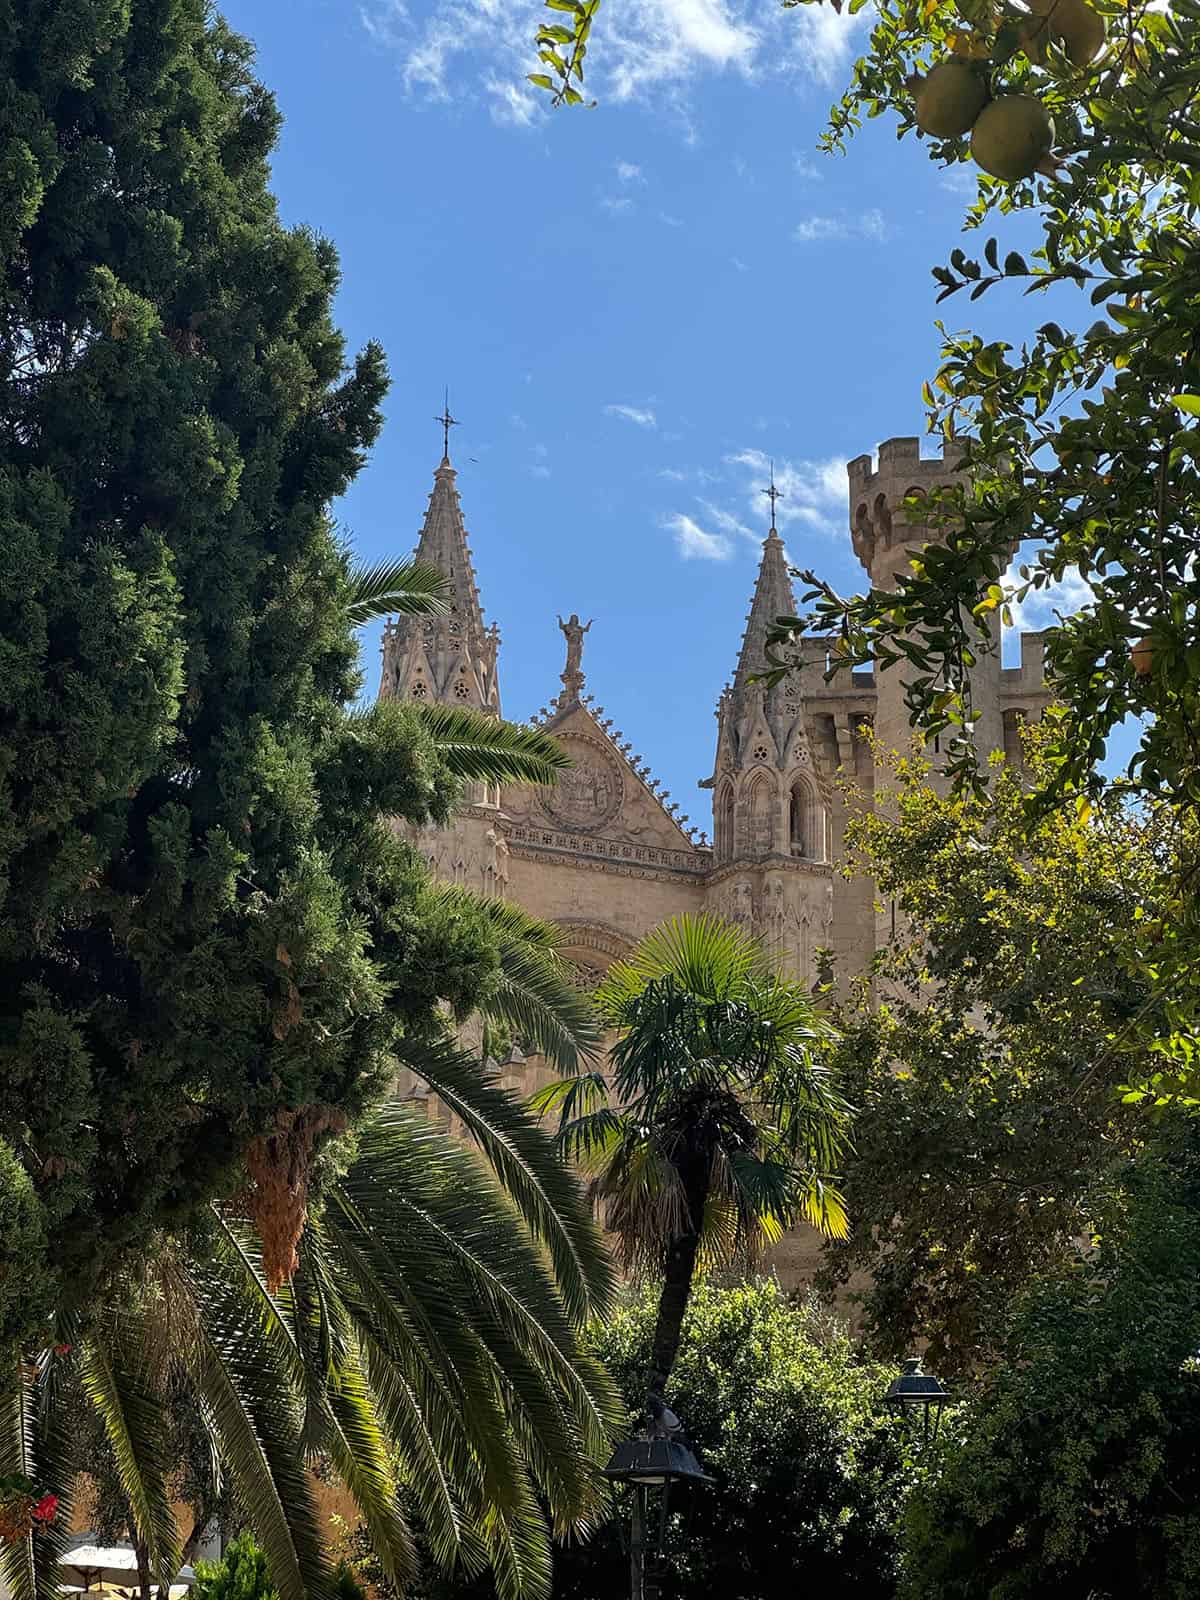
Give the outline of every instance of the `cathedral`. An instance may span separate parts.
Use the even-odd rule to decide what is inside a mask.
[[[553,735],[573,761],[553,789],[475,785],[449,826],[416,835],[437,876],[512,900],[562,929],[581,984],[589,988],[651,929],[679,913],[713,912],[753,930],[795,979],[813,980],[818,950],[829,949],[841,974],[862,972],[894,930],[868,879],[844,877],[837,869],[847,816],[839,775],[868,797],[876,790],[876,763],[870,729],[885,750],[907,748],[911,738],[900,671],[839,673],[825,682],[827,641],[815,636],[800,642],[805,667],[769,688],[753,680],[765,665],[765,639],[775,618],[797,611],[785,551],[772,516],[732,678],[720,695],[711,773],[712,834],[694,831],[588,687],[582,660],[589,623],[559,618],[566,654],[560,689],[531,721]],[[384,628],[380,696],[421,701],[444,701],[500,716],[499,629],[486,625],[449,452],[437,468],[415,556],[444,573],[449,585],[449,611],[436,618],[405,617]],[[888,590],[914,549],[936,535],[909,520],[902,502],[956,478],[954,460],[921,458],[918,438],[901,436],[848,464],[848,514],[854,550],[874,587]],[[1044,685],[1041,634],[1022,634],[1019,666],[1004,669],[997,654],[981,654],[972,685],[980,747],[1020,757],[1020,723],[1039,718],[1050,697]],[[809,1278],[819,1242],[803,1227],[776,1246],[769,1263],[787,1284]],[[554,1077],[549,1064],[516,1048],[493,1068],[500,1083],[528,1096]],[[396,1088],[403,1098],[424,1099],[424,1086],[406,1073]]]
[[[830,949],[841,972],[862,972],[889,929],[880,923],[871,882],[844,878],[836,871],[847,814],[836,775],[845,774],[868,796],[876,785],[870,728],[885,748],[906,748],[911,738],[900,671],[840,673],[824,681],[826,642],[816,637],[800,642],[806,666],[769,688],[752,680],[765,666],[764,643],[773,620],[797,610],[783,545],[772,518],[732,678],[720,696],[711,774],[702,784],[712,795],[712,839],[692,829],[589,689],[582,661],[588,624],[559,618],[567,649],[560,690],[533,720],[564,746],[574,764],[551,789],[476,787],[450,827],[420,835],[437,875],[510,899],[565,930],[567,953],[588,985],[653,927],[678,913],[710,911],[750,927],[796,979],[812,979],[816,951]],[[485,623],[453,468],[447,453],[436,470],[416,556],[444,573],[450,587],[450,610],[438,618],[402,618],[385,628],[380,697],[445,701],[500,715],[499,630]],[[893,438],[847,466],[852,545],[874,587],[888,589],[914,548],[930,540],[930,531],[906,521],[902,501],[955,478],[953,461],[921,458],[918,438]],[[1043,683],[1041,635],[1024,634],[1017,668],[1002,668],[998,655],[981,655],[973,685],[981,747],[1019,754],[1019,723],[1039,717],[1048,697]]]

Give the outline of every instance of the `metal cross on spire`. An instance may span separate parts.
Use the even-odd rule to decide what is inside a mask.
[[[437,416],[434,420],[442,424],[444,435],[444,446],[443,459],[449,460],[448,450],[449,431],[452,426],[458,425],[458,419],[454,419],[450,413],[448,402],[448,386],[445,392],[443,415]]]
[[[771,531],[775,531],[776,513],[776,502],[785,496],[783,492],[777,489],[774,479],[772,459],[770,463],[770,488],[761,491],[771,502]]]

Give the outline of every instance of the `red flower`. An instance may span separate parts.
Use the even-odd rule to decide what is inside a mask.
[[[36,1521],[47,1524],[54,1520],[58,1505],[58,1497],[51,1493],[45,1493],[32,1509],[32,1516]]]
[[[60,1356],[64,1356],[70,1353],[72,1349],[72,1345],[68,1343],[60,1343],[53,1346],[54,1353]]]

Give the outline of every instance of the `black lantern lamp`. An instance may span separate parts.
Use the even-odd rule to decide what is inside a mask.
[[[658,1589],[658,1571],[666,1539],[668,1512],[671,1490],[674,1485],[695,1486],[716,1481],[704,1473],[693,1451],[683,1438],[681,1421],[655,1394],[647,1402],[648,1424],[636,1437],[618,1442],[603,1473],[611,1482],[630,1484],[634,1493],[629,1551],[631,1563],[631,1600],[654,1600]],[[661,1489],[659,1512],[653,1530],[649,1515],[650,1490]]]
[[[906,1360],[899,1375],[890,1384],[885,1397],[885,1403],[900,1416],[922,1415],[924,1441],[936,1438],[942,1410],[949,1398],[948,1392],[938,1377],[924,1373],[920,1357],[913,1357]]]

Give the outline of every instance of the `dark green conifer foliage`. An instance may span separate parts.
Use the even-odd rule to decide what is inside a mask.
[[[379,1090],[398,1028],[428,1029],[435,1000],[470,1006],[496,966],[492,938],[468,908],[428,904],[420,866],[373,818],[444,816],[456,787],[413,713],[392,706],[357,722],[346,713],[357,687],[346,562],[327,513],[376,436],[386,379],[381,351],[370,345],[349,366],[330,312],[339,267],[327,240],[280,224],[266,179],[279,114],[251,73],[250,48],[199,0],[0,0],[0,1134],[32,1181],[35,1201],[6,1179],[22,1225],[0,1239],[0,1280],[20,1279],[39,1292],[0,1303],[0,1338],[30,1333],[46,1301],[85,1303],[111,1261],[240,1176],[245,1146],[301,1108],[321,1108],[334,1127]]]

